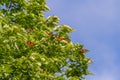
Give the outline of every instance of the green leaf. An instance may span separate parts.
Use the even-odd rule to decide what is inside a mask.
[[[58,16],[50,16],[46,18],[44,15],[45,10],[46,11],[50,9],[46,6],[46,0],[0,0],[0,6],[4,6],[6,8],[1,8],[0,11],[0,79],[4,79],[7,80],[11,78],[13,80],[67,80],[65,79],[73,80],[78,80],[83,78],[83,76],[90,74],[90,73],[88,69],[89,63],[91,59],[85,56],[87,55],[83,52],[81,52],[81,48],[82,49],[84,50],[84,46],[81,44],[77,43],[73,43],[70,37],[69,33],[73,32],[74,30],[73,28],[67,25],[59,25],[60,20]],[[54,74],[58,73],[61,75],[56,75]]]

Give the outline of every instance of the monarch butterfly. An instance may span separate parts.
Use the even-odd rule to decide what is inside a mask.
[[[60,41],[63,40],[65,39],[63,38],[59,36],[55,38],[58,38],[56,39]]]
[[[33,46],[36,45],[32,42],[28,41],[27,44],[29,46]]]
[[[84,49],[82,49],[79,51],[85,53],[89,51],[90,50]]]
[[[35,31],[32,29],[28,29],[27,31],[28,33],[33,32]]]

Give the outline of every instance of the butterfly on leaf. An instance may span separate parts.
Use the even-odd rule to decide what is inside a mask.
[[[55,38],[59,41],[62,41],[63,40],[69,43],[70,41],[70,39],[61,37],[59,36],[58,36]]]
[[[28,41],[27,44],[29,46],[33,46],[36,45],[32,42]]]
[[[55,38],[59,41],[61,41],[65,39],[59,36],[58,36]]]
[[[85,49],[81,49],[80,52],[85,53],[89,51],[90,50]]]
[[[27,32],[30,33],[35,31],[32,29],[28,29]]]

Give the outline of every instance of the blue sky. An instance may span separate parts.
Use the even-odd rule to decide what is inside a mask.
[[[48,12],[46,12],[46,16],[53,15],[57,15],[61,19],[60,24],[66,24],[76,29],[76,31],[72,33],[72,35],[71,37],[74,42],[77,42],[85,45],[83,46],[91,51],[86,55],[93,59],[94,63],[90,65],[89,70],[90,70],[95,74],[93,75],[87,76],[87,80],[120,80],[120,75],[119,77],[120,69],[120,57],[119,59],[120,53],[119,45],[120,46],[120,12],[120,0],[47,0],[47,4],[50,8],[51,10]]]

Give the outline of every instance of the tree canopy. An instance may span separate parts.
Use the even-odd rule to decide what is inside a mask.
[[[46,0],[0,0],[0,80],[68,80],[66,79],[73,80],[81,80],[85,77],[83,76],[90,74],[90,72],[88,69],[89,64],[92,60],[85,55],[89,51],[86,49],[84,49],[82,44],[72,42],[70,37],[69,34],[70,33],[74,31],[74,29],[67,25],[62,24],[58,24],[60,19],[56,16],[50,16],[46,18],[44,15],[44,12],[49,10],[49,8],[46,4]]]

